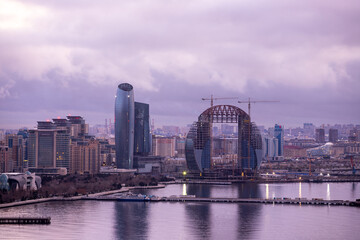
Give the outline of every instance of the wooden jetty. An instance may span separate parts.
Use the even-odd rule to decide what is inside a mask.
[[[51,222],[51,218],[49,217],[10,217],[0,217],[0,224],[50,224]]]

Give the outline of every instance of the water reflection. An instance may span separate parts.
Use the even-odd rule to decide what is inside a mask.
[[[188,219],[191,219],[191,224],[190,228],[192,229],[192,234],[196,236],[196,239],[209,239],[211,236],[211,217],[210,204],[206,204],[200,203],[202,204],[186,204],[185,207],[186,215]]]
[[[326,199],[329,200],[331,199],[330,194],[330,185],[331,184],[327,183],[327,190]]]
[[[149,203],[139,202],[117,202],[115,205],[115,219],[114,223],[115,235],[118,239],[147,239],[148,233],[148,227],[147,212]]]
[[[357,191],[356,190],[356,184],[358,183],[353,182],[352,185],[351,191],[351,195],[353,199],[356,199],[356,195]]]
[[[183,188],[182,195],[187,195],[187,185],[185,184],[183,184]]]
[[[265,192],[265,198],[268,199],[269,199],[269,184],[265,184],[266,189]]]
[[[260,198],[261,196],[261,194],[259,190],[259,185],[255,183],[243,183],[238,185],[238,198]]]
[[[303,197],[302,196],[302,187],[301,189],[302,185],[301,184],[303,183],[299,182],[299,198]]]
[[[237,235],[238,233],[237,239],[250,239],[256,230],[255,228],[257,225],[253,223],[258,222],[258,217],[259,217],[262,206],[261,204],[250,204],[238,204],[238,228]],[[239,187],[238,198],[260,198],[261,196],[258,184],[241,184]],[[268,191],[268,185],[267,188]]]
[[[188,184],[186,190],[188,195],[194,195],[198,197],[202,197],[207,198],[211,197],[211,188],[213,187],[212,185],[200,184]]]

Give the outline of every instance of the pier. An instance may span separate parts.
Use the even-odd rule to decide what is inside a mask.
[[[201,198],[193,196],[180,196],[160,197],[154,196],[150,197],[144,195],[143,197],[135,196],[134,197],[128,196],[104,196],[93,198],[82,198],[85,200],[92,200],[115,201],[126,201],[137,202],[141,201],[146,202],[184,202],[182,203],[191,202],[198,202],[205,203],[203,202],[212,203],[247,203],[270,204],[282,204],[305,205],[320,205],[355,206],[360,207],[360,199],[357,199],[357,201],[341,200],[326,200],[319,198],[308,199],[304,198],[293,198],[295,199],[287,198],[276,198],[272,199],[252,198]]]
[[[19,218],[13,217],[0,217],[0,224],[50,224],[51,222],[51,218],[49,217],[17,217]]]

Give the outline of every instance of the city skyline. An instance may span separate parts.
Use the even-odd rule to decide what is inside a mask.
[[[276,123],[288,127],[301,126],[306,122],[311,122],[318,126],[324,123],[358,124],[360,115],[358,90],[360,86],[360,34],[354,23],[360,21],[359,6],[356,1],[348,1],[346,5],[333,1],[319,2],[307,1],[288,3],[280,1],[227,1],[166,3],[155,1],[121,2],[106,1],[100,4],[95,2],[79,2],[75,3],[38,0],[24,3],[17,1],[1,0],[0,5],[0,33],[2,37],[0,41],[0,128],[34,127],[37,120],[71,114],[83,116],[92,125],[103,122],[105,118],[113,118],[114,88],[122,82],[128,82],[136,88],[136,99],[151,105],[150,114],[156,126],[169,125],[185,126],[192,123],[195,118],[210,106],[209,102],[200,99],[211,97],[237,97],[241,100],[276,100],[280,103],[259,103],[252,107],[251,117],[259,125],[272,126]],[[248,106],[239,104],[236,100],[224,100],[213,103],[234,105],[246,111]],[[108,12],[106,16],[98,12]],[[123,14],[117,14],[120,9]]]

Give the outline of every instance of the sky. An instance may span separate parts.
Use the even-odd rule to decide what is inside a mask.
[[[213,103],[235,105],[247,111],[247,104],[239,104],[237,100],[272,100],[278,103],[255,103],[251,109],[251,118],[259,125],[272,126],[276,123],[289,127],[301,126],[306,122],[321,124],[349,123],[360,124],[360,0],[337,1],[331,0],[168,0],[76,0],[30,0],[24,1],[0,0],[0,128],[35,127],[37,121],[72,115],[82,115],[90,125],[104,123],[106,119],[114,119],[114,99],[118,84],[126,82],[134,86],[135,101],[150,103],[150,115],[157,127],[164,125],[190,125],[205,110],[210,106],[210,102],[200,100],[212,96],[217,98],[239,97],[235,100],[218,100]]]

